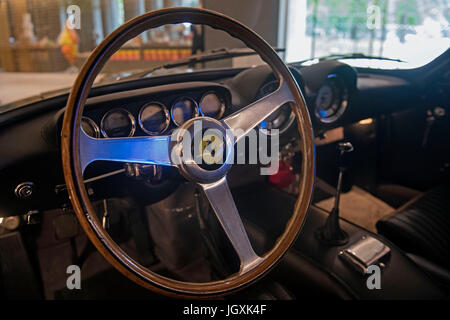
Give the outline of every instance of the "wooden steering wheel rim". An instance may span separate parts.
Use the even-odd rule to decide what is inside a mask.
[[[169,8],[146,13],[129,21],[107,36],[94,50],[84,64],[75,81],[69,97],[64,117],[61,137],[62,159],[64,175],[73,208],[82,227],[94,245],[112,266],[134,282],[157,293],[177,297],[207,297],[227,294],[244,287],[265,275],[280,259],[295,240],[304,222],[310,202],[314,183],[315,167],[315,155],[313,135],[310,117],[303,97],[298,85],[287,67],[274,50],[260,37],[247,27],[228,17],[209,10],[193,8]],[[293,96],[295,103],[290,105],[296,117],[300,136],[299,143],[303,159],[301,164],[302,176],[299,187],[299,193],[292,216],[287,223],[284,233],[278,238],[274,247],[264,255],[264,261],[252,269],[242,274],[235,274],[223,280],[203,283],[182,282],[164,277],[152,272],[139,264],[124,252],[111,238],[103,228],[90,201],[84,185],[79,155],[81,118],[86,100],[95,78],[109,58],[127,41],[149,29],[168,24],[174,24],[188,22],[195,24],[203,24],[222,30],[239,39],[258,53],[264,61],[270,65],[278,79],[284,79]]]

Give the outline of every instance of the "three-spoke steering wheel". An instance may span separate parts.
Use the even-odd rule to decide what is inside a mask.
[[[126,276],[137,283],[156,292],[177,297],[210,296],[226,294],[243,287],[251,283],[262,276],[276,264],[296,238],[304,221],[310,202],[314,179],[314,146],[311,122],[302,94],[295,80],[287,67],[272,48],[261,38],[247,27],[228,17],[208,10],[189,8],[170,8],[147,13],[132,19],[117,29],[102,41],[91,54],[83,66],[72,88],[64,117],[62,133],[62,157],[64,174],[72,204],[82,227],[100,253],[117,269]],[[141,137],[96,139],[88,136],[80,128],[81,120],[86,100],[95,78],[109,58],[126,42],[146,30],[168,24],[176,24],[185,22],[207,25],[224,31],[241,40],[249,47],[255,50],[272,69],[280,84],[277,90],[220,121],[205,117],[196,118],[195,121],[201,121],[204,128],[213,128],[223,132],[229,129],[239,133],[224,143],[230,148],[267,117],[284,104],[289,103],[297,119],[299,134],[299,144],[302,156],[301,175],[298,198],[292,216],[286,225],[285,230],[271,250],[261,257],[254,252],[227,184],[226,175],[232,165],[228,158],[216,170],[206,170],[188,158],[181,161],[173,161],[174,157],[183,153],[183,145],[177,137],[173,139],[169,136],[147,136]],[[240,260],[240,270],[226,279],[202,283],[182,282],[159,275],[142,266],[123,251],[108,234],[97,217],[90,201],[83,182],[83,172],[88,165],[97,160],[104,160],[170,166],[176,166],[186,178],[198,184],[204,191],[218,219]],[[183,128],[189,132],[193,128],[194,119],[183,124]],[[274,212],[274,220],[278,216]]]

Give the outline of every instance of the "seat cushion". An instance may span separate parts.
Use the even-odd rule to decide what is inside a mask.
[[[411,253],[424,257],[437,264],[450,269],[450,187],[446,186],[442,186],[425,193],[397,210],[393,215],[386,219],[380,221],[376,224],[378,232],[405,251]]]

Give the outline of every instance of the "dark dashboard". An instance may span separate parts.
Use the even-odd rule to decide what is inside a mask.
[[[148,135],[170,134],[172,130],[192,118],[200,116],[206,116],[219,119],[231,112],[231,94],[225,86],[209,82],[187,82],[180,84],[171,84],[158,86],[150,88],[134,90],[93,98],[88,101],[84,115],[83,130],[94,138],[107,137],[126,137]]]
[[[275,90],[278,84],[269,68],[261,66],[248,69],[233,69],[205,71],[125,81],[93,88],[85,108],[82,128],[87,134],[97,138],[151,135],[166,135],[190,118],[203,115],[219,119],[226,116]],[[59,139],[65,103],[69,92],[51,95],[0,115],[0,144],[3,148],[0,152],[0,216],[25,214],[31,210],[44,210],[67,202],[60,160]],[[304,67],[293,64],[290,68],[305,97],[316,136],[321,136],[325,131],[405,108],[415,108],[422,105],[429,86],[414,78],[420,73],[425,80],[445,77],[439,71],[447,59],[438,59],[429,66],[419,71],[374,71],[367,69],[356,69],[338,61],[326,61],[312,66]],[[290,141],[296,125],[289,106],[284,106],[260,125],[258,129],[269,134],[272,129],[280,129],[282,144]],[[123,165],[101,163],[86,174],[92,177],[113,170],[123,170]],[[164,184],[153,186],[146,183],[148,187],[160,194],[169,193],[173,186]],[[22,195],[16,190],[22,183],[30,183],[30,195]],[[161,175],[173,175],[169,168]],[[112,177],[102,180],[108,185],[107,181],[118,177]]]

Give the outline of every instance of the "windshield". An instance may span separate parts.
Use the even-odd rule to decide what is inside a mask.
[[[345,62],[356,66],[382,68],[409,68],[421,66],[429,62],[449,48],[450,44],[450,0],[350,0],[346,1],[332,0],[308,0],[306,1],[290,1],[287,13],[287,60],[292,62],[331,55],[350,55],[354,53],[359,53],[370,56],[383,57],[402,60],[406,63],[396,63],[392,61],[382,61],[375,59],[346,59]]]
[[[242,22],[258,33],[273,47],[282,48],[278,53],[287,62],[296,62],[306,60],[305,64],[317,63],[317,58],[333,55],[344,55],[348,57],[334,57],[352,65],[374,68],[411,68],[427,63],[447,49],[450,43],[449,21],[450,17],[450,0],[312,0],[278,1],[156,0],[0,0],[0,113],[12,108],[4,106],[13,102],[52,91],[70,88],[80,68],[95,47],[110,33],[126,21],[146,12],[170,6],[202,7],[224,13]],[[112,56],[96,80],[96,85],[136,77],[153,76],[163,74],[195,71],[214,68],[234,68],[254,66],[264,63],[257,55],[235,54],[245,48],[244,44],[225,33],[209,27],[184,23],[176,25],[167,25],[147,31],[128,42]],[[216,54],[220,52],[219,60],[173,64],[193,56]],[[398,59],[406,62],[378,59],[348,58],[355,53],[370,56]]]

